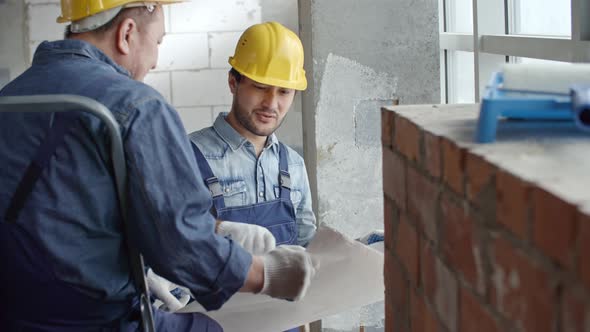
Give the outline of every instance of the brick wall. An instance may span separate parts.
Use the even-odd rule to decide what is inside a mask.
[[[385,233],[386,330],[394,332],[409,331],[478,331],[485,332],[506,331],[551,332],[590,331],[590,214],[544,189],[501,168],[480,154],[472,153],[471,148],[428,130],[401,114],[394,111],[382,109],[382,126]]]

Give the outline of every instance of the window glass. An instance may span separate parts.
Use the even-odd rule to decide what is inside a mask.
[[[567,36],[571,36],[571,0],[513,0],[512,7],[514,12],[511,14],[512,20],[513,34],[532,35]]]
[[[472,52],[454,51],[450,51],[448,54],[449,96],[449,103],[473,103],[475,99],[474,94],[474,56]]]
[[[446,0],[447,20],[447,32],[469,33],[473,33],[473,23],[472,4],[472,0]]]

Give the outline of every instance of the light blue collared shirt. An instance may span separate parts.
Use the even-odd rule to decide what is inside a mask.
[[[254,204],[278,198],[280,194],[279,175],[279,141],[273,133],[268,139],[266,145],[258,158],[253,144],[239,134],[226,120],[227,113],[222,113],[217,118],[213,126],[195,132],[189,135],[192,142],[196,144],[207,160],[213,172],[220,182],[224,195],[225,205],[229,207]],[[298,228],[298,244],[306,246],[316,232],[315,216],[312,210],[311,195],[305,165],[301,155],[286,145],[288,153],[288,166],[292,184],[291,197],[295,211]]]

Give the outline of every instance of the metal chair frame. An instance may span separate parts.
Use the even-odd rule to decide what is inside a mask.
[[[61,95],[10,96],[0,97],[0,112],[41,112],[45,113],[62,112],[82,112],[90,114],[100,119],[107,127],[111,142],[111,151],[117,194],[125,231],[125,237],[129,253],[131,270],[136,288],[140,296],[140,308],[142,320],[142,327],[145,332],[154,332],[155,329],[148,288],[144,272],[144,261],[139,251],[131,245],[127,235],[130,231],[128,219],[126,214],[127,200],[126,192],[127,176],[125,156],[119,125],[108,108],[95,100],[82,96],[61,94]]]

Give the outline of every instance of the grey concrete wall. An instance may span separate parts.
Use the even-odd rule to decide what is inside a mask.
[[[438,2],[434,0],[363,0],[299,0],[300,32],[306,51],[306,69],[311,83],[303,96],[304,146],[308,169],[318,171],[310,176],[317,193],[316,206],[322,221],[336,224],[353,236],[372,228],[363,224],[373,220],[381,221],[382,211],[381,206],[373,203],[380,191],[366,198],[358,197],[360,201],[352,201],[348,192],[356,192],[368,186],[376,187],[375,183],[380,182],[380,124],[366,124],[378,120],[378,116],[362,109],[364,103],[369,101],[376,102],[372,112],[379,113],[379,104],[390,104],[392,99],[399,99],[400,104],[438,103],[440,99],[439,46],[438,39]],[[360,168],[368,154],[372,157],[367,169]],[[353,214],[344,214],[340,211],[352,209],[351,205],[356,207]],[[373,128],[372,136],[367,132],[368,128]],[[359,136],[363,136],[360,145],[358,140]],[[346,221],[341,220],[343,216],[348,216]],[[326,170],[325,176],[319,176]]]
[[[15,77],[23,71],[27,66],[25,42],[25,26],[24,22],[25,10],[23,0],[6,0],[0,3],[0,87],[4,86],[7,80]]]
[[[260,0],[260,5],[262,9],[262,21],[275,21],[279,22],[287,27],[297,33],[299,29],[298,8],[298,0]]]
[[[440,102],[440,90],[438,0],[321,0],[299,0],[300,33],[306,50],[306,69],[311,82],[303,97],[304,152],[319,222],[327,224],[352,237],[357,237],[371,230],[383,227],[383,217],[380,106],[390,104],[396,99],[402,104],[436,103]],[[382,331],[383,313],[380,308],[365,308],[323,321],[324,330],[347,331],[358,330],[359,325],[371,326]]]
[[[10,78],[10,73],[8,69],[9,68],[0,68],[0,88],[7,84],[9,82]]]

